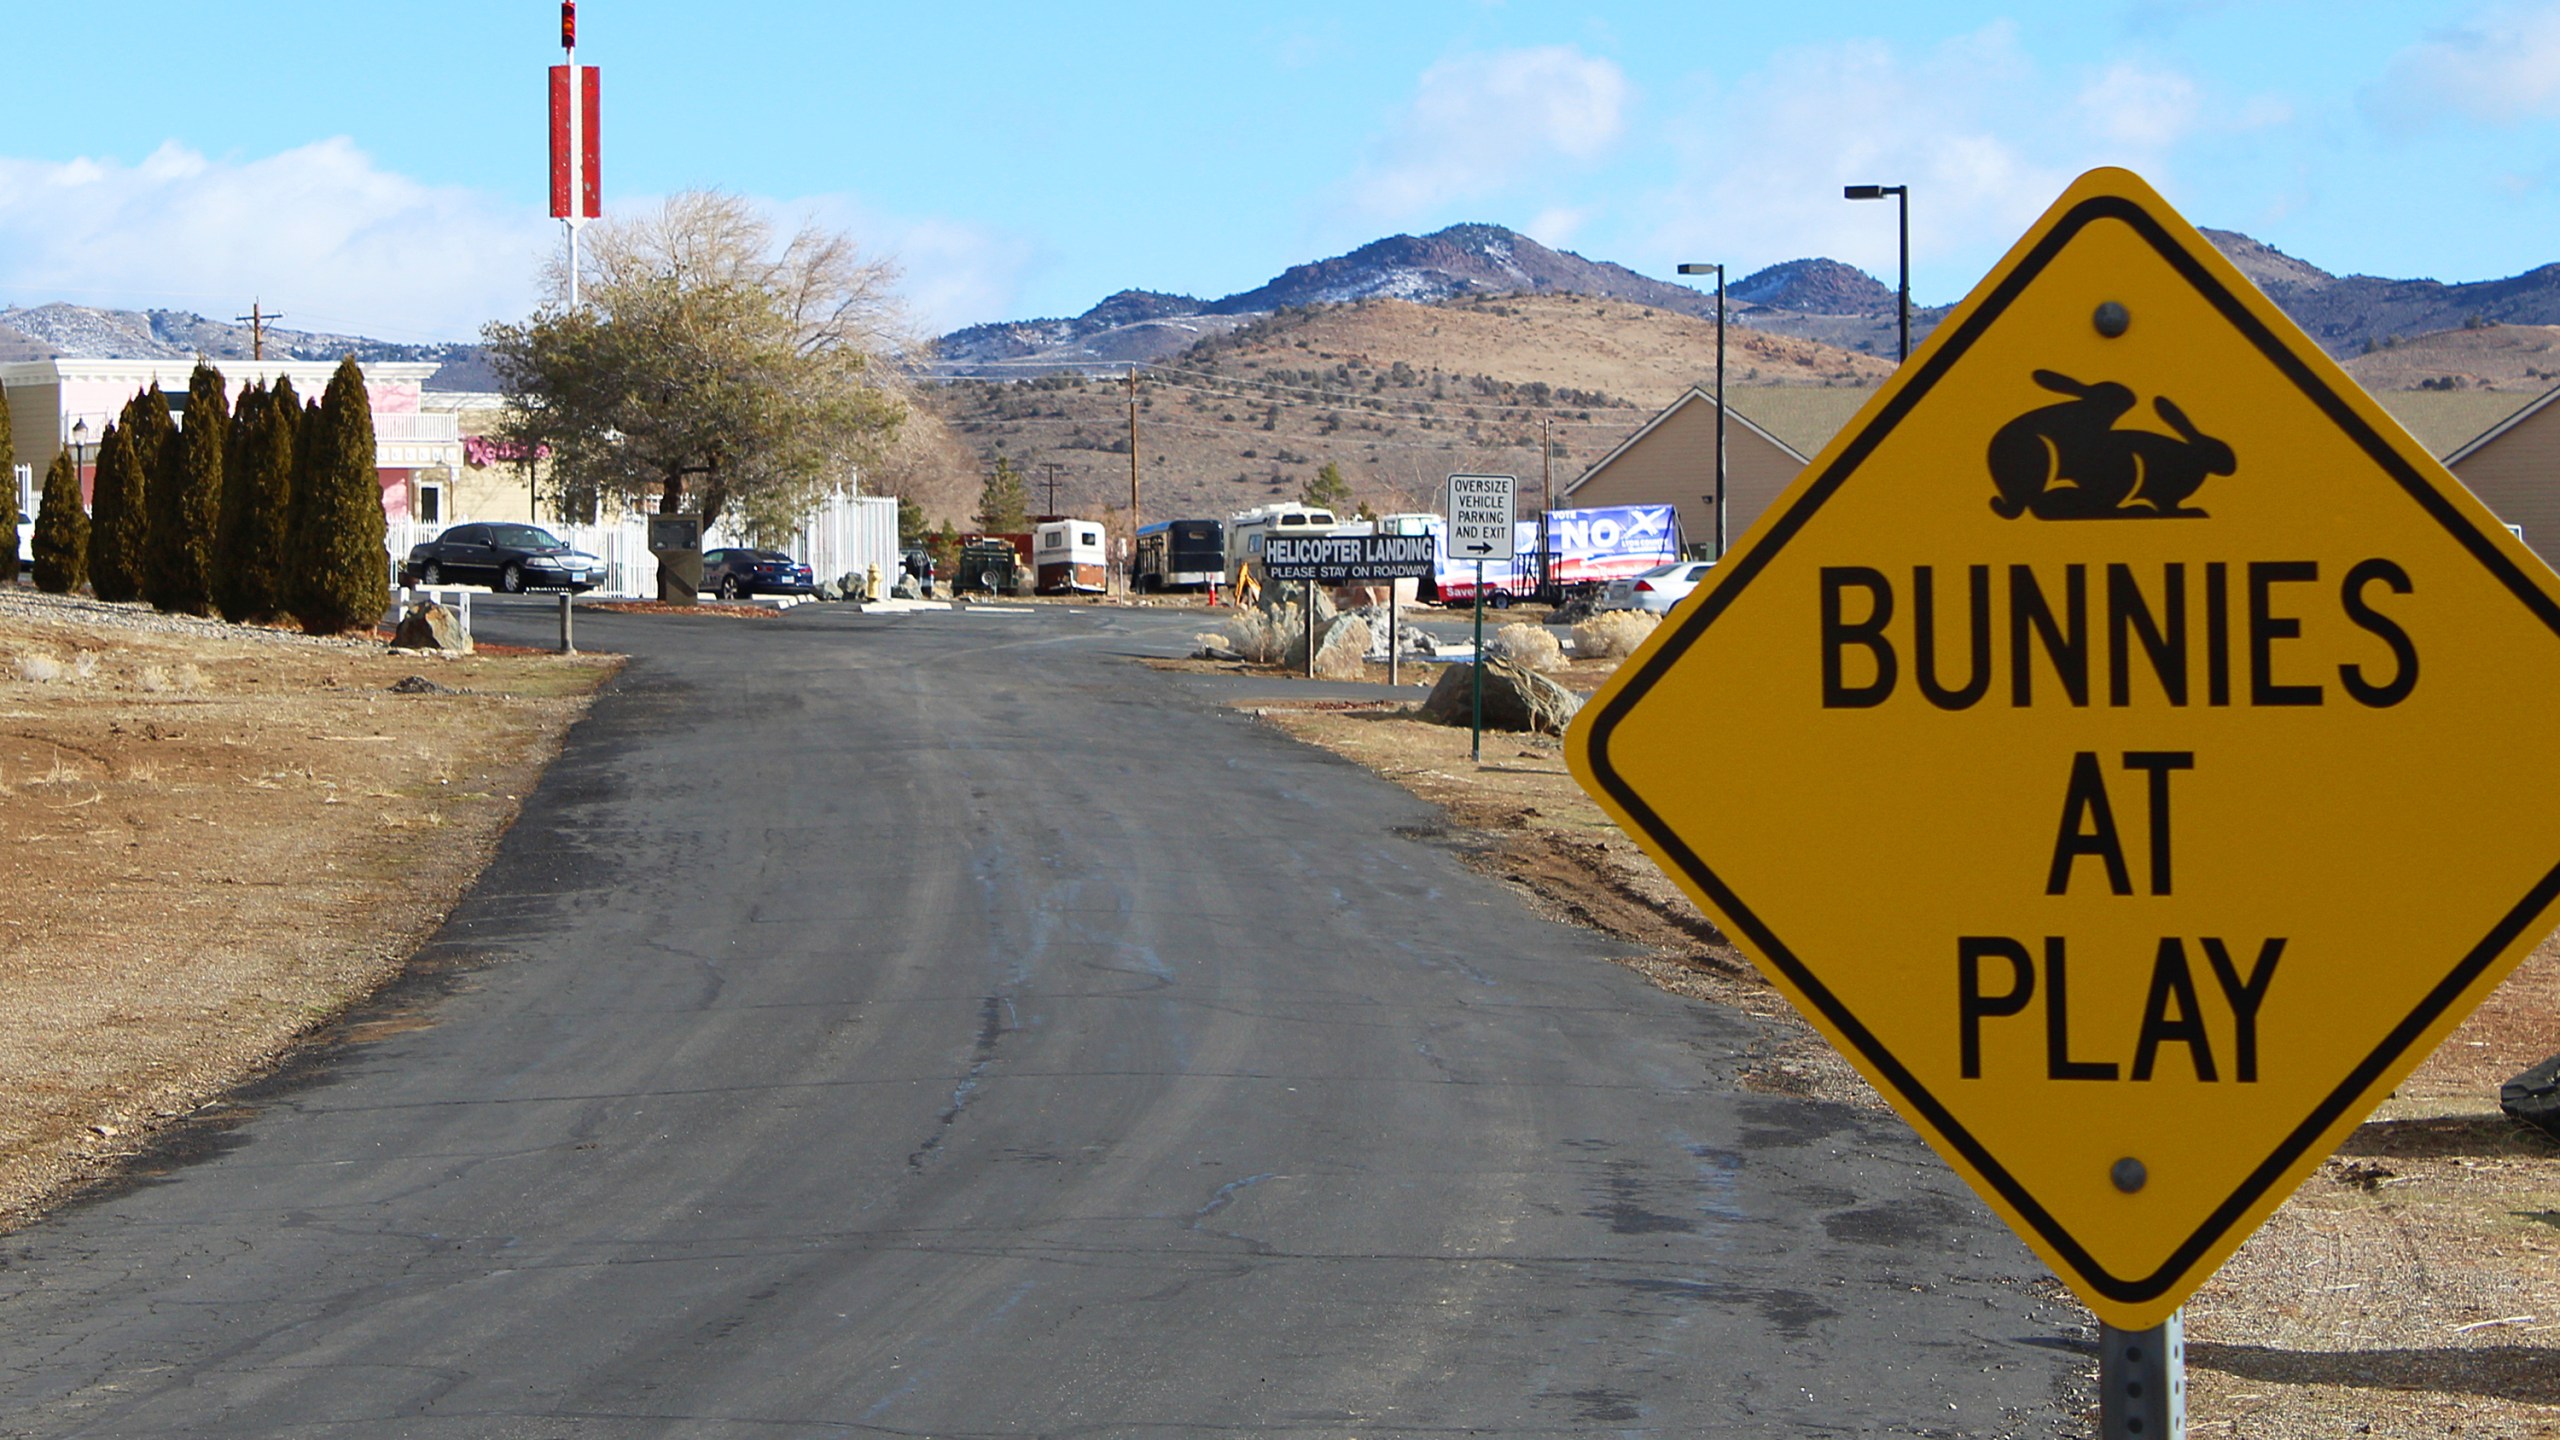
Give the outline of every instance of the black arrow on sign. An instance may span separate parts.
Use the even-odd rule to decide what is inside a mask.
[[[1463,547],[1471,552],[1480,554],[1488,553],[1492,547],[1488,542],[1479,542]]]

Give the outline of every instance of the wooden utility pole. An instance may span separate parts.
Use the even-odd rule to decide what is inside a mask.
[[[1128,382],[1128,415],[1130,466],[1130,534],[1133,547],[1140,522],[1140,473],[1138,419],[1138,370],[1134,362],[1129,365]]]
[[[1060,513],[1057,504],[1057,490],[1059,465],[1055,462],[1043,462],[1047,475],[1047,487],[1048,513],[1054,516]]]
[[[260,303],[254,299],[251,315],[235,317],[235,322],[245,321],[252,325],[253,345],[253,362],[263,362],[263,324],[269,320],[284,318],[281,314],[264,313]]]
[[[1540,547],[1538,573],[1541,590],[1549,592],[1547,597],[1551,604],[1555,598],[1552,592],[1551,557],[1553,547],[1549,541],[1550,514],[1553,509],[1552,462],[1552,416],[1542,418],[1542,503],[1538,530]]]

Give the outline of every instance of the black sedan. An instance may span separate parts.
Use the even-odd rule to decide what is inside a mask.
[[[453,525],[435,538],[416,545],[401,568],[401,583],[415,585],[485,584],[509,593],[531,590],[587,591],[601,579],[602,564],[599,558],[574,549],[540,527],[522,523],[494,522]]]
[[[721,598],[734,600],[762,594],[814,594],[812,570],[779,551],[734,547],[706,551],[703,555],[702,589]]]

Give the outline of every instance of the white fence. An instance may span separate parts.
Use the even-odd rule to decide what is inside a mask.
[[[450,413],[377,413],[372,417],[377,444],[400,443],[458,443],[460,438],[458,417]]]
[[[807,565],[819,583],[878,566],[884,584],[893,583],[898,572],[897,503],[893,497],[839,496],[803,519],[788,536],[748,536],[716,526],[704,541],[705,549],[750,544],[785,550]],[[637,514],[594,525],[542,524],[566,544],[599,557],[605,563],[595,593],[621,597],[653,598],[657,591],[657,562],[646,546],[646,517]],[[393,521],[388,538],[394,562],[405,559],[411,547],[457,524],[472,523],[475,517],[457,516],[435,524]]]

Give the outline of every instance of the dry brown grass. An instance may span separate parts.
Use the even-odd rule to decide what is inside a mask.
[[[2560,944],[2548,940],[2188,1305],[2190,1433],[2295,1440],[2317,1437],[2560,1437],[2560,1146],[2496,1113],[2501,1080],[2560,1050]],[[1882,1103],[1577,787],[1555,742],[1488,735],[1483,766],[1469,763],[1467,731],[1419,722],[1395,710],[1265,709],[1267,721],[1364,764],[1442,808],[1461,852],[1548,912],[1644,947],[1629,963],[1666,989],[1763,1017],[1768,1038],[1747,1065],[1748,1085],[1877,1106]],[[1605,667],[1576,662],[1573,683],[1585,688]]]
[[[614,658],[487,654],[442,662],[288,639],[180,637],[78,623],[8,623],[0,636],[0,836],[0,981],[10,999],[0,1024],[0,1225],[20,1223],[78,1186],[112,1173],[151,1134],[252,1076],[394,974],[470,882]],[[393,695],[384,687],[422,667],[456,694]]]

